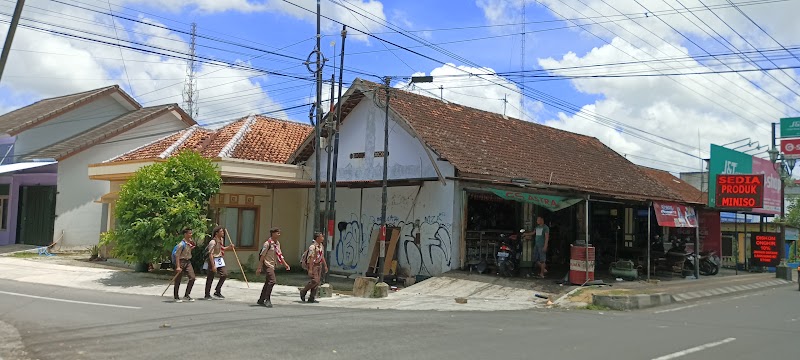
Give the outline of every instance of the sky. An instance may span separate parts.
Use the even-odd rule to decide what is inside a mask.
[[[326,82],[340,65],[342,23],[346,25],[344,88],[357,77],[376,82],[389,75],[394,87],[594,137],[635,163],[674,172],[699,171],[713,142],[763,157],[771,138],[771,124],[783,117],[800,116],[799,50],[794,35],[800,32],[798,0],[321,0],[321,52],[327,60],[322,75]],[[197,121],[212,128],[254,113],[306,123],[316,91],[311,71],[316,64],[304,65],[306,59],[315,60],[316,0],[27,0],[0,85],[0,114],[46,98],[118,84],[144,106],[174,103],[184,106],[192,23],[196,24],[195,55]],[[0,0],[0,36],[5,36],[16,1]],[[410,76],[432,75],[435,82],[410,84]],[[329,83],[325,85],[324,98],[329,99]]]

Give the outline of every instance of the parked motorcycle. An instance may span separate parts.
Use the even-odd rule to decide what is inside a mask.
[[[501,235],[503,238],[496,258],[498,269],[498,274],[503,277],[512,277],[518,274],[519,268],[519,255],[521,252],[521,241],[516,241],[520,238],[515,234],[507,237]],[[524,230],[520,230],[520,234],[524,232]]]
[[[700,252],[700,258],[699,269],[701,275],[711,276],[716,275],[719,271],[720,264],[720,260],[715,251],[710,251]]]

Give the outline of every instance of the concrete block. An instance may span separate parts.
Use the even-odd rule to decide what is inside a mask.
[[[408,277],[406,278],[405,279],[404,284],[407,288],[408,287],[415,284],[416,283],[416,279],[413,277]]]
[[[332,293],[333,289],[331,285],[329,284],[323,284],[319,286],[319,290],[317,296],[317,297],[322,298],[327,298],[332,297]]]
[[[374,289],[378,279],[374,277],[357,277],[355,280],[353,290],[353,296],[355,297],[368,298],[372,296]]]
[[[384,282],[383,282],[376,284],[374,287],[373,292],[371,297],[374,298],[383,298],[388,297],[389,285]]]

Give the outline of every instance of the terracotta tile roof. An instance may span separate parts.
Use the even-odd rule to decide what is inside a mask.
[[[194,123],[177,105],[173,104],[143,108],[129,112],[97,126],[77,135],[33,152],[24,156],[23,159],[44,158],[52,158],[61,160],[97,144],[156,118],[166,113],[173,111],[178,111],[186,123]]]
[[[195,127],[175,133],[107,161],[112,162],[155,159],[162,155],[170,156],[186,149],[197,151],[208,158],[226,157],[276,163],[285,163],[290,155],[312,130],[311,126],[295,122],[275,119],[259,115],[240,119],[218,129],[213,130]]]
[[[623,195],[627,194],[633,199],[677,200],[677,195],[646,175],[639,168],[595,138],[577,134],[514,118],[506,118],[501,115],[443,101],[393,88],[391,95],[390,107],[438,156],[455,166],[460,177],[505,180],[516,178],[525,178],[536,184],[552,185],[590,193]],[[385,98],[380,84],[356,79],[348,92],[351,96],[342,102],[343,118],[363,99],[358,93],[378,91],[380,99]],[[290,160],[296,164],[307,159],[313,154],[313,136],[309,136]]]
[[[646,174],[667,188],[679,198],[683,202],[697,204],[707,204],[707,192],[702,192],[698,189],[666,171],[651,168],[642,166],[638,167]]]
[[[136,108],[142,108],[139,104],[123,91],[117,85],[101,88],[79,93],[41,100],[25,107],[10,112],[0,116],[0,132],[8,134],[13,136],[27,129],[58,116],[105,95],[117,92],[132,104]]]
[[[295,122],[271,119],[260,116],[256,116],[257,121],[252,124],[233,152],[232,157],[236,158],[268,162],[274,162],[285,163],[289,157],[300,145],[305,138],[312,132],[313,128],[309,125]]]

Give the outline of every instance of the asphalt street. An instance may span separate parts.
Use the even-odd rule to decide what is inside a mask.
[[[0,280],[0,321],[17,328],[26,355],[7,351],[2,359],[145,359],[166,358],[223,359],[258,358],[302,359],[316,358],[337,359],[369,358],[416,359],[544,358],[553,359],[725,359],[786,357],[794,355],[800,328],[800,309],[795,305],[800,295],[796,287],[784,287],[736,296],[634,312],[575,310],[541,310],[478,312],[450,312],[371,310],[326,308],[300,303],[268,309],[237,302],[221,300],[174,303],[167,297],[129,295]],[[12,343],[12,336],[0,326],[0,336],[8,336],[3,343]]]

